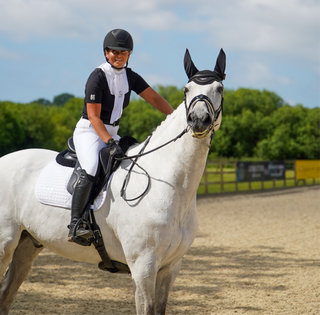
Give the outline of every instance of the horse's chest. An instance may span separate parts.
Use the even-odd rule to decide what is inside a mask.
[[[172,224],[167,226],[166,234],[171,234],[170,239],[169,237],[171,243],[174,250],[174,256],[179,257],[183,256],[190,247],[196,237],[198,225],[198,221],[195,208],[194,211],[191,211],[183,217],[175,220]],[[169,247],[167,255],[171,256],[172,254]]]

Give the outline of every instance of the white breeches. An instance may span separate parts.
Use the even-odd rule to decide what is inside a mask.
[[[96,176],[99,160],[99,153],[102,148],[106,147],[106,145],[100,138],[95,131],[91,124],[89,120],[81,118],[78,122],[75,129],[73,137],[75,147],[77,155],[81,168],[85,170],[88,174],[92,176]],[[117,134],[119,126],[105,125],[109,133],[116,141],[121,138]]]

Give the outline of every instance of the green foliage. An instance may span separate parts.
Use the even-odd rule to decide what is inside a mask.
[[[74,95],[66,93],[62,94],[61,94],[55,97],[54,96],[53,104],[57,105],[58,106],[62,106],[67,103],[70,99],[74,98]]]
[[[30,148],[42,148],[40,147],[49,148],[52,146],[52,139],[54,131],[54,127],[53,123],[49,114],[50,108],[42,105],[33,103],[34,104],[26,104],[21,106],[19,115],[23,118],[23,127],[25,135],[25,140],[19,147],[19,149]]]
[[[9,102],[0,102],[0,155],[10,152],[15,151],[25,140],[25,136],[23,124],[23,120],[19,112],[21,106],[20,104],[16,104]]]
[[[0,156],[14,151],[29,148],[45,148],[60,151],[66,148],[67,139],[72,136],[74,128],[82,112],[83,100],[78,98],[72,98],[63,107],[42,105],[36,102],[28,104],[17,104],[9,102],[0,102]]]
[[[35,103],[43,105],[48,106],[52,105],[51,101],[48,100],[43,98],[39,98],[41,99],[38,99],[32,102],[33,103]]]
[[[54,127],[54,133],[52,139],[52,143],[51,148],[58,151],[61,151],[66,148],[68,138],[72,137],[74,129],[78,120],[80,119],[82,113],[83,105],[83,99],[77,98],[72,98],[62,107],[58,106],[54,106],[50,108],[50,112],[49,114],[51,118]]]
[[[233,90],[226,90],[224,96],[226,106],[224,106],[225,111],[224,115],[230,115],[234,116],[241,115],[243,110],[249,110],[254,113],[259,112],[264,116],[269,115],[273,112],[281,107],[285,104],[283,100],[277,95],[273,92],[268,91],[264,90],[262,91],[250,89],[241,88],[235,91]]]
[[[155,109],[145,101],[141,99],[133,101],[127,109],[123,113],[121,120],[119,131],[119,136],[130,135],[136,138],[140,142],[144,141],[154,130],[161,122],[165,117],[161,112]]]
[[[287,105],[279,96],[272,92],[247,89],[238,89],[237,91],[229,90],[225,90],[224,101],[224,109],[221,127],[214,137],[210,151],[212,157],[242,158],[256,158],[270,160],[295,159],[320,159],[320,108],[309,109],[302,106],[303,105],[291,106]]]
[[[171,106],[175,109],[183,102],[184,97],[184,93],[182,88],[180,89],[174,86],[170,86],[166,87],[162,86],[157,86],[155,89],[160,95],[168,101]]]
[[[316,108],[312,109],[308,109],[300,105],[293,107],[286,105],[271,115],[273,126],[273,130],[262,140],[258,143],[255,150],[258,157],[266,157],[270,159],[320,159],[320,109]]]
[[[301,105],[289,106],[276,94],[267,90],[239,89],[235,90],[226,90],[224,97],[224,108],[222,124],[213,139],[210,151],[210,157],[222,157],[230,159],[264,159],[271,160],[294,159],[320,159],[320,108],[308,109]],[[0,156],[20,149],[40,147],[60,151],[66,148],[68,138],[72,136],[76,124],[81,116],[83,107],[83,99],[77,98],[70,94],[65,93],[55,97],[52,103],[44,99],[40,99],[29,104],[18,104],[10,102],[0,102]],[[121,120],[119,132],[120,136],[131,135],[141,142],[147,138],[165,118],[164,114],[155,109],[141,98],[134,98],[124,111]],[[154,89],[167,100],[173,108],[177,108],[183,101],[183,90],[172,86],[165,87],[159,86]]]
[[[165,115],[159,111],[155,109],[143,99],[139,98],[131,101],[129,106],[124,111],[121,120],[119,131],[119,136],[129,135],[133,136],[140,142],[144,141],[156,128],[165,118]],[[155,88],[158,93],[168,101],[173,108],[177,108],[181,104],[183,100],[183,90],[178,90],[175,86],[162,87],[164,86],[159,86]]]

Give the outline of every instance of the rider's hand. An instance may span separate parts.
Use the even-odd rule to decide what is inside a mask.
[[[110,148],[115,144],[115,142],[113,138],[109,139],[106,143],[107,147]]]
[[[115,171],[118,167],[120,165],[121,161],[116,160],[116,158],[120,158],[124,156],[124,153],[122,149],[114,140],[115,139],[111,139],[106,143],[110,153],[110,159],[115,162],[114,163],[113,166],[112,171]]]

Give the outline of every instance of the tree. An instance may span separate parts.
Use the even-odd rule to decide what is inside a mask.
[[[54,104],[58,106],[62,106],[66,104],[70,99],[74,98],[74,95],[66,93],[65,93],[54,97],[53,101],[53,105]]]
[[[221,127],[214,137],[210,150],[211,156],[233,158],[255,158],[272,160],[293,159],[320,159],[320,108],[308,109],[301,105],[289,106],[274,92],[246,89],[226,90],[224,96],[224,108]],[[0,155],[21,149],[38,147],[60,151],[66,148],[68,138],[72,136],[76,123],[80,119],[83,107],[83,98],[76,98],[70,94],[65,93],[54,98],[58,104],[49,104],[43,98],[29,104],[18,104],[10,102],[0,102]],[[161,123],[165,119],[164,115],[142,99],[132,99],[129,105],[124,111],[121,119],[119,132],[120,136],[131,135],[141,142],[145,140]],[[184,95],[182,90],[172,86],[165,87],[159,86],[154,88],[175,108],[183,102]]]
[[[214,156],[233,157],[239,158],[244,157],[251,157],[255,156],[255,146],[269,135],[273,128],[273,122],[270,116],[275,112],[282,107],[284,103],[282,99],[273,92],[247,89],[242,88],[235,91],[231,90],[226,90],[224,94],[224,106],[222,122],[219,132],[210,151]]]
[[[51,118],[54,127],[54,131],[52,141],[52,149],[59,151],[61,151],[66,148],[68,139],[73,136],[73,132],[77,123],[81,116],[83,107],[83,99],[77,98],[71,98],[63,107],[57,106],[51,107],[49,114]]]
[[[130,135],[136,138],[140,142],[145,140],[156,128],[166,117],[166,116],[159,111],[154,108],[142,99],[140,98],[131,100],[130,104],[123,112],[120,124],[119,133],[121,136]],[[175,108],[182,103],[183,99],[183,91],[176,88],[177,87],[171,86],[165,87],[161,86],[157,86],[155,89],[158,93],[168,101],[173,108]]]
[[[50,106],[52,103],[48,100],[43,98],[39,98],[41,99],[38,99],[30,103],[35,103],[47,106]]]
[[[225,113],[223,114],[236,116],[241,114],[243,110],[249,110],[253,112],[253,113],[260,112],[265,116],[272,114],[276,110],[282,107],[286,103],[278,95],[273,92],[267,91],[265,90],[261,91],[254,89],[249,89],[241,88],[235,91],[233,90],[226,90],[224,94],[224,99],[225,107],[224,105]]]
[[[140,142],[144,141],[156,128],[166,116],[159,111],[158,111],[145,101],[140,99],[133,102],[124,110],[123,115],[121,119],[119,133],[120,136],[130,135],[137,139]]]
[[[23,123],[23,117],[19,114],[19,110],[22,105],[20,104],[16,104],[9,102],[0,102],[0,155],[3,155],[9,152],[16,151],[25,140],[25,135]]]
[[[175,109],[183,102],[184,98],[184,94],[183,89],[178,89],[177,87],[173,86],[166,86],[168,87],[161,86],[157,86],[155,89],[162,97],[166,99],[171,106]]]

